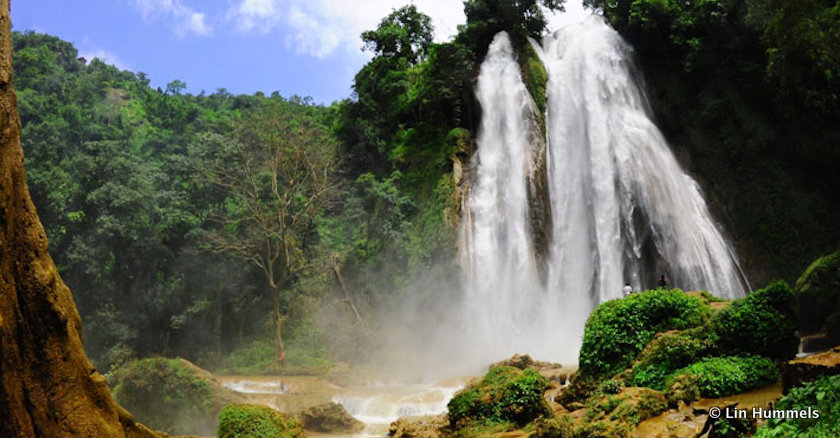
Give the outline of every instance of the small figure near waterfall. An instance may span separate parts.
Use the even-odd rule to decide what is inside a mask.
[[[623,293],[624,297],[628,297],[631,293],[632,295],[633,290],[629,282],[627,282],[624,287],[623,289]]]
[[[667,282],[665,278],[665,274],[661,275],[658,281],[658,284],[660,288],[665,289],[667,285]]]

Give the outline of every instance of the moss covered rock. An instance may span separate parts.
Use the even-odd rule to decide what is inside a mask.
[[[129,363],[111,373],[110,379],[114,395],[118,402],[133,412],[136,417],[153,428],[177,434],[212,434],[215,429],[217,415],[225,404],[238,401],[238,396],[221,386],[210,373],[183,359],[149,358]]]
[[[794,287],[798,324],[801,334],[806,335],[826,331],[832,345],[840,344],[840,251],[820,258],[811,264],[797,281]]]
[[[677,288],[672,290],[655,290],[634,294],[624,299],[609,301],[598,306],[587,321],[580,356],[580,369],[584,374],[608,376],[623,370],[633,364],[635,359],[656,333],[674,329],[681,329],[698,326],[709,318],[710,308],[701,299],[686,294]]]
[[[533,370],[528,369],[522,370],[512,367],[503,366],[491,368],[481,381],[462,390],[448,403],[449,419],[450,426],[454,429],[461,429],[476,423],[488,424],[508,422],[523,425],[542,415],[550,415],[551,411],[543,396],[544,392],[548,386],[548,380]]]
[[[217,438],[305,438],[302,425],[296,420],[286,415],[265,406],[242,404],[231,404],[224,407],[219,415]]]
[[[664,412],[667,408],[667,401],[661,392],[645,388],[622,388],[617,394],[599,393],[587,402],[584,415],[565,415],[539,420],[534,427],[536,436],[542,438],[556,438],[625,437],[642,421]]]
[[[758,355],[782,361],[792,358],[796,353],[799,341],[795,334],[795,319],[793,313],[793,293],[785,281],[776,281],[763,289],[753,292],[746,297],[735,301],[729,306],[714,315],[713,329],[718,339],[718,347],[721,354],[742,355]]]
[[[744,392],[763,386],[778,380],[779,372],[774,363],[769,359],[760,357],[743,357],[730,356],[703,359],[687,367],[677,371],[665,381],[669,394],[677,390],[686,393],[691,393],[706,397],[722,397]],[[684,397],[678,397],[670,395],[668,400],[681,399],[686,402],[693,401]]]
[[[656,335],[640,354],[629,375],[628,384],[632,386],[647,387],[662,390],[665,385],[665,379],[676,371],[693,363],[712,352],[715,347],[714,336],[705,326],[692,329],[677,331],[670,331]]]

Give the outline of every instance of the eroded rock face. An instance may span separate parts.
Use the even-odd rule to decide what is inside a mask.
[[[808,382],[813,381],[822,376],[827,376],[840,374],[840,345],[829,351],[800,359],[789,361],[783,364],[781,368],[781,375],[784,393],[788,392],[790,388],[803,385]]]
[[[329,433],[352,432],[357,432],[363,429],[364,425],[349,414],[341,404],[330,402],[308,408],[300,412],[296,415],[300,420],[306,430]]]
[[[60,277],[47,251],[47,239],[30,197],[26,181],[20,139],[20,123],[12,80],[12,47],[10,24],[9,0],[0,0],[0,382],[0,437],[154,437],[158,435],[135,422],[131,415],[113,401],[103,376],[96,371],[84,353],[80,332],[81,321],[69,290]]]

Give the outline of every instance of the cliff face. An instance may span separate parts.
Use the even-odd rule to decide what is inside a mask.
[[[12,49],[10,27],[9,0],[0,0],[0,383],[0,437],[156,437],[154,433],[135,422],[131,415],[113,401],[103,376],[96,371],[87,358],[82,347],[80,320],[70,291],[61,279],[47,250],[46,236],[31,200],[26,182],[20,139],[20,124],[12,81]]]

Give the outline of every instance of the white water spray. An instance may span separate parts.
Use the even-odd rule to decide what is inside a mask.
[[[629,46],[599,17],[592,17],[581,24],[566,27],[546,39],[540,53],[549,75],[546,123],[548,193],[550,209],[550,230],[537,230],[529,215],[528,187],[535,171],[532,139],[535,131],[534,104],[524,85],[508,37],[503,32],[492,42],[478,78],[477,94],[483,113],[478,139],[474,185],[465,209],[461,241],[466,293],[464,316],[475,359],[486,362],[523,351],[545,360],[576,361],[585,320],[596,304],[619,297],[626,281],[637,290],[656,287],[658,276],[664,273],[671,286],[687,290],[706,289],[726,299],[744,296],[745,284],[733,252],[713,220],[696,182],[683,172],[649,114],[645,97],[632,69]],[[550,238],[544,264],[537,264],[533,236],[546,231]]]

